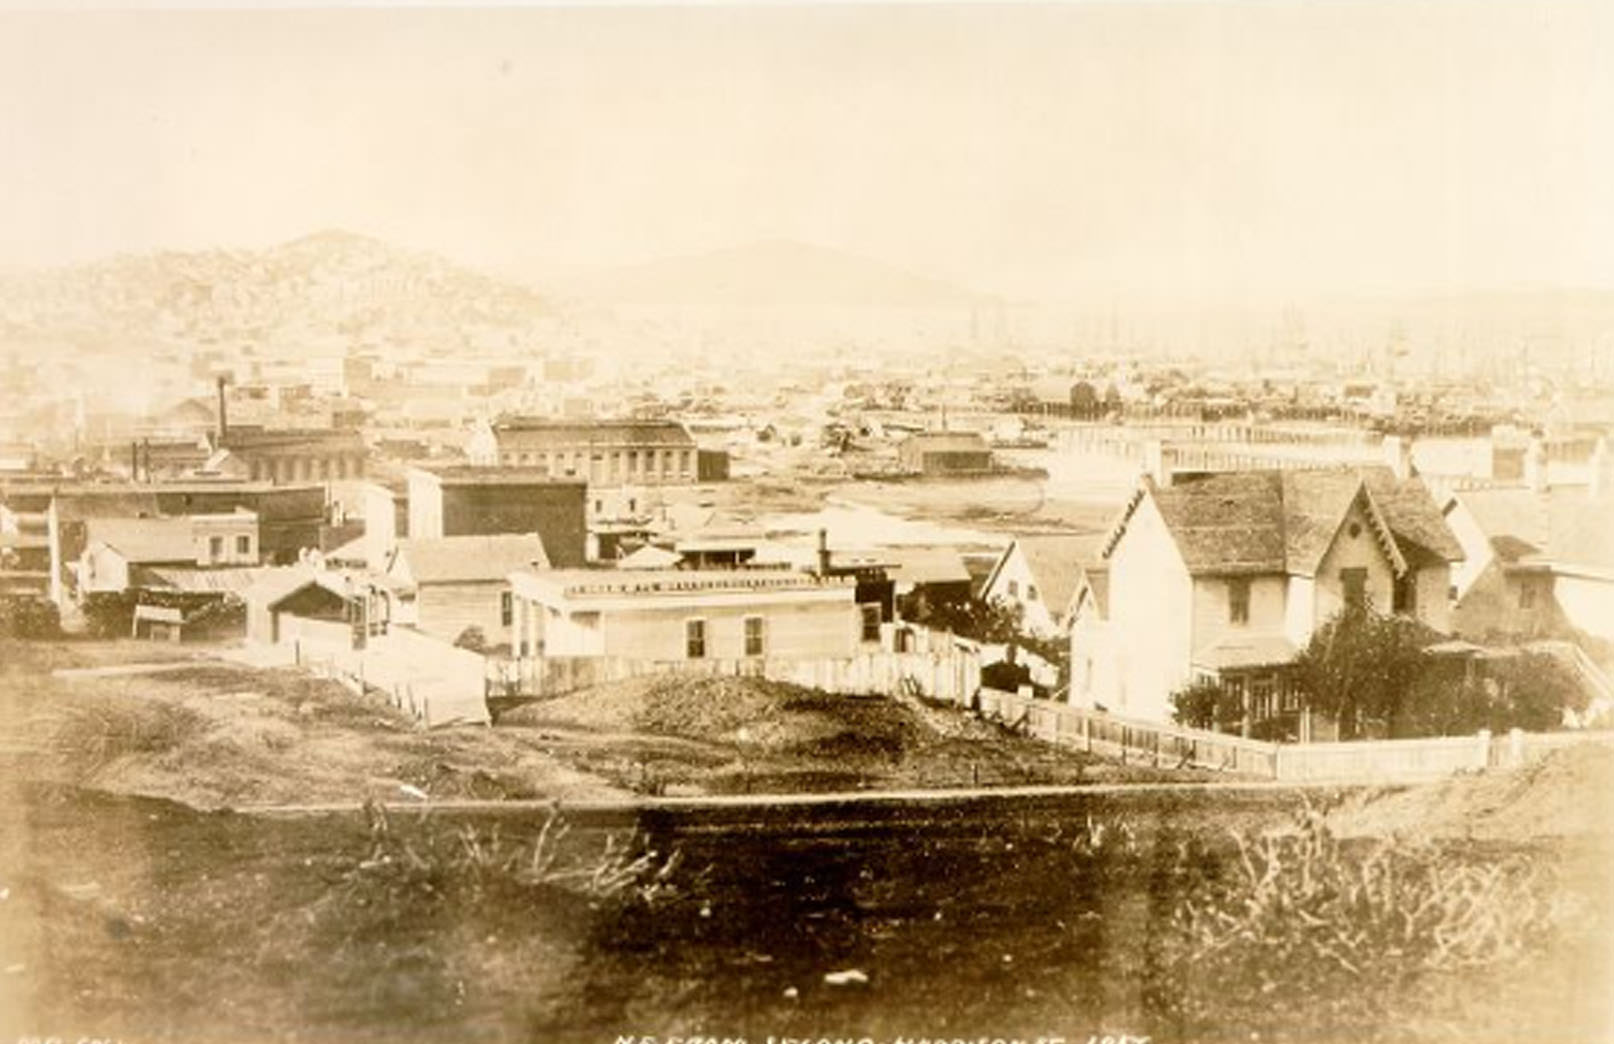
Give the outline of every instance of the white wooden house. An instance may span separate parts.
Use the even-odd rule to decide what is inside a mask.
[[[1164,487],[1145,477],[1101,549],[1108,574],[1104,639],[1094,640],[1085,628],[1073,630],[1072,666],[1094,660],[1092,687],[1072,686],[1073,697],[1131,717],[1171,721],[1171,694],[1197,676],[1217,679],[1249,696],[1256,719],[1299,713],[1285,685],[1284,668],[1320,625],[1350,602],[1362,601],[1380,611],[1406,614],[1441,632],[1450,631],[1449,570],[1463,553],[1428,492],[1417,478],[1399,479],[1387,468],[1229,472]]]

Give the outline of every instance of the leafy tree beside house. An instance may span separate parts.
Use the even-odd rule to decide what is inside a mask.
[[[1202,729],[1229,732],[1239,730],[1244,712],[1240,697],[1215,678],[1199,677],[1172,694],[1175,721],[1179,724]]]
[[[935,597],[919,590],[898,600],[898,613],[904,620],[939,631],[944,631],[985,644],[1006,646],[1006,659],[1000,664],[990,665],[983,673],[983,683],[995,688],[1013,689],[1029,682],[1030,672],[1019,660],[1017,653],[1022,647],[1057,667],[1062,678],[1068,677],[1069,642],[1045,638],[1029,633],[1023,624],[1023,606],[1001,599],[987,600],[974,596]]]
[[[1513,728],[1544,732],[1561,726],[1565,709],[1583,711],[1589,701],[1577,678],[1552,656],[1532,653],[1473,661],[1465,657],[1435,656],[1426,651],[1443,636],[1419,623],[1403,617],[1378,615],[1368,607],[1348,607],[1319,628],[1291,666],[1291,682],[1302,690],[1309,709],[1338,721],[1342,740],[1380,734],[1394,738],[1470,734],[1486,728],[1498,733]]]
[[[1443,636],[1415,620],[1376,613],[1369,605],[1347,606],[1317,629],[1291,666],[1291,682],[1301,689],[1311,712],[1328,716],[1338,723],[1342,740],[1367,736],[1372,725],[1380,725],[1390,735],[1402,734],[1397,721],[1416,713],[1416,705],[1432,695],[1425,675],[1430,663],[1423,651]]]

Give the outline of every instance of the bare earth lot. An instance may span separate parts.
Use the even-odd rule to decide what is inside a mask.
[[[0,742],[25,778],[86,785],[109,791],[175,799],[201,808],[400,799],[406,786],[437,798],[553,798],[568,802],[642,793],[694,794],[1198,778],[1200,774],[1122,766],[1061,751],[952,712],[884,699],[846,700],[762,682],[711,679],[682,686],[647,679],[526,707],[502,718],[499,727],[463,726],[424,732],[378,697],[360,697],[340,685],[291,668],[258,669],[149,644],[86,642],[17,645],[0,668]],[[54,675],[56,669],[124,670],[147,663],[164,668],[142,673]]]
[[[520,709],[507,725],[417,733],[385,706],[297,673],[200,660],[143,674],[52,676],[50,670],[154,662],[176,652],[125,643],[6,646],[0,671],[0,1034],[157,1041],[427,1041],[597,1042],[625,1034],[981,1037],[1137,1033],[1159,1041],[1606,1041],[1610,1027],[1610,795],[1614,758],[1600,749],[1566,751],[1528,773],[1363,794],[1145,790],[907,805],[859,803],[611,814],[378,812],[266,817],[214,809],[283,802],[397,800],[405,784],[440,797],[566,797],[968,783],[1168,778],[1169,773],[1088,762],[922,704],[827,699],[788,687],[671,686],[653,679]]]

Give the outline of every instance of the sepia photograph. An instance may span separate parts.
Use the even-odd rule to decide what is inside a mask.
[[[1614,1044],[1614,3],[1589,0],[321,0],[0,0],[0,1044]]]

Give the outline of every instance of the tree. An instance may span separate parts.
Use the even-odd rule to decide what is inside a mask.
[[[1292,665],[1293,681],[1305,692],[1310,709],[1337,720],[1342,739],[1361,737],[1371,722],[1380,724],[1391,736],[1400,733],[1399,722],[1411,709],[1408,696],[1427,691],[1424,675],[1428,665],[1423,650],[1440,636],[1426,626],[1402,617],[1382,616],[1366,605],[1348,605],[1316,631]]]
[[[932,629],[944,631],[987,644],[1024,644],[1022,606],[999,599],[990,602],[973,595],[953,597],[934,596],[921,590],[900,599],[898,606],[899,614],[905,619]]]
[[[1389,738],[1470,734],[1485,728],[1497,733],[1514,728],[1543,732],[1561,727],[1565,710],[1583,711],[1590,702],[1576,675],[1551,655],[1532,653],[1475,661],[1466,657],[1430,656],[1425,650],[1441,636],[1419,623],[1400,617],[1383,617],[1366,607],[1347,608],[1320,627],[1292,665],[1294,682],[1304,691],[1311,710],[1335,718],[1343,739],[1361,737],[1371,725],[1378,725]]]
[[[1238,695],[1228,690],[1218,679],[1198,677],[1172,694],[1173,718],[1178,724],[1201,729],[1228,731],[1240,725],[1244,711]]]
[[[485,653],[488,648],[486,638],[482,628],[476,625],[472,625],[465,628],[458,636],[453,643],[456,647],[479,653]]]
[[[1528,652],[1518,656],[1495,661],[1488,674],[1496,686],[1494,711],[1488,724],[1494,732],[1516,727],[1528,731],[1548,731],[1562,727],[1565,709],[1579,714],[1586,711],[1590,703],[1588,694],[1577,676],[1557,658],[1546,654]]]

